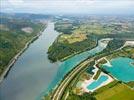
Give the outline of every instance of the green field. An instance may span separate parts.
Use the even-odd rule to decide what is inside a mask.
[[[104,89],[105,90],[100,92],[102,93],[98,93],[97,95],[94,96],[98,99],[96,100],[134,100],[134,90],[130,89],[129,87],[124,84],[123,84],[120,83],[110,88]]]

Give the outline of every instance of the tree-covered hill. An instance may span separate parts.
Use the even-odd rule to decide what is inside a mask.
[[[42,30],[45,28],[46,24],[44,24],[39,21],[36,20],[41,18],[42,19],[44,18],[45,20],[46,16],[44,15],[40,16],[37,15],[31,16],[33,15],[31,14],[22,14],[24,15],[19,14],[11,15],[13,14],[0,13],[0,74],[2,74],[2,73],[7,66],[11,59],[23,48],[24,48],[25,44],[35,36]],[[31,21],[30,18],[32,16],[32,17]],[[25,16],[29,16],[29,17],[25,17]]]

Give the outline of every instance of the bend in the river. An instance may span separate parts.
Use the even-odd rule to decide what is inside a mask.
[[[102,51],[107,45],[107,43],[102,42],[102,40],[101,39],[98,43],[98,46],[92,49],[93,50],[86,51],[82,53],[76,55],[68,59],[61,63],[51,63],[49,62],[47,52],[49,47],[53,42],[59,34],[54,29],[54,23],[49,23],[47,28],[44,31],[40,37],[33,43],[29,46],[29,47],[19,58],[9,72],[8,76],[7,77],[0,85],[0,100],[34,100],[41,93],[43,93],[44,96],[44,92],[43,92],[45,89],[45,93],[53,89],[63,78],[66,74],[78,64],[82,61],[86,59],[88,57],[96,54],[97,53]]]
[[[98,46],[88,51],[86,51],[82,53],[76,55],[68,59],[61,63],[61,64],[58,70],[57,74],[54,78],[54,79],[51,83],[47,90],[48,90],[48,92],[55,88],[56,84],[57,86],[59,82],[63,79],[66,74],[70,71],[77,65],[81,62],[86,59],[90,56],[96,55],[95,54],[100,52],[106,48],[107,44],[106,42],[103,42],[103,40],[108,40],[108,41],[111,39],[107,38],[105,39],[99,40],[98,42]]]

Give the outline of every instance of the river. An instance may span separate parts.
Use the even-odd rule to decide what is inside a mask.
[[[59,64],[57,63],[50,63],[50,62],[47,58],[47,51],[49,47],[53,42],[59,34],[58,32],[54,31],[54,24],[52,23],[48,23],[48,27],[47,27],[39,38],[31,44],[27,50],[22,54],[13,66],[9,72],[7,77],[6,77],[0,85],[0,100],[35,100],[36,97],[46,89],[52,80],[56,73],[58,69]]]
[[[86,59],[90,56],[96,55],[95,54],[100,52],[104,49],[106,48],[107,44],[108,43],[102,41],[105,40],[109,41],[111,39],[107,38],[109,39],[103,39],[98,41],[98,46],[88,51],[86,51],[82,53],[76,55],[68,59],[61,63],[57,73],[53,80],[49,86],[47,90],[50,91],[54,88],[56,88],[54,87],[60,83],[60,82],[69,71],[71,70],[81,62]]]
[[[106,48],[107,44],[107,43],[101,41],[101,39],[98,43],[98,46],[92,49],[93,50],[86,51],[82,53],[76,55],[68,59],[61,63],[60,62],[54,63],[50,63],[50,62],[47,57],[48,56],[47,53],[49,47],[53,42],[59,34],[58,32],[54,31],[54,23],[48,23],[48,27],[47,27],[39,38],[29,46],[29,47],[19,58],[9,72],[9,74],[8,75],[0,85],[0,100],[35,100],[39,95],[39,97],[43,95],[48,91],[54,88],[63,78],[66,74],[67,73],[83,60],[92,55],[94,55],[99,52]],[[42,95],[39,94],[43,93],[42,94]]]

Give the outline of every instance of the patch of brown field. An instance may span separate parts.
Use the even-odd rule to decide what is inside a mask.
[[[9,31],[9,28],[2,24],[0,24],[0,30]]]
[[[27,33],[32,33],[33,31],[34,30],[30,27],[25,27],[21,29],[23,31]]]
[[[67,35],[68,34],[61,35],[60,40],[60,42],[62,42],[66,41],[70,44],[77,42],[80,42],[86,39],[87,39],[87,38],[86,34],[77,33],[73,33],[75,34]]]

